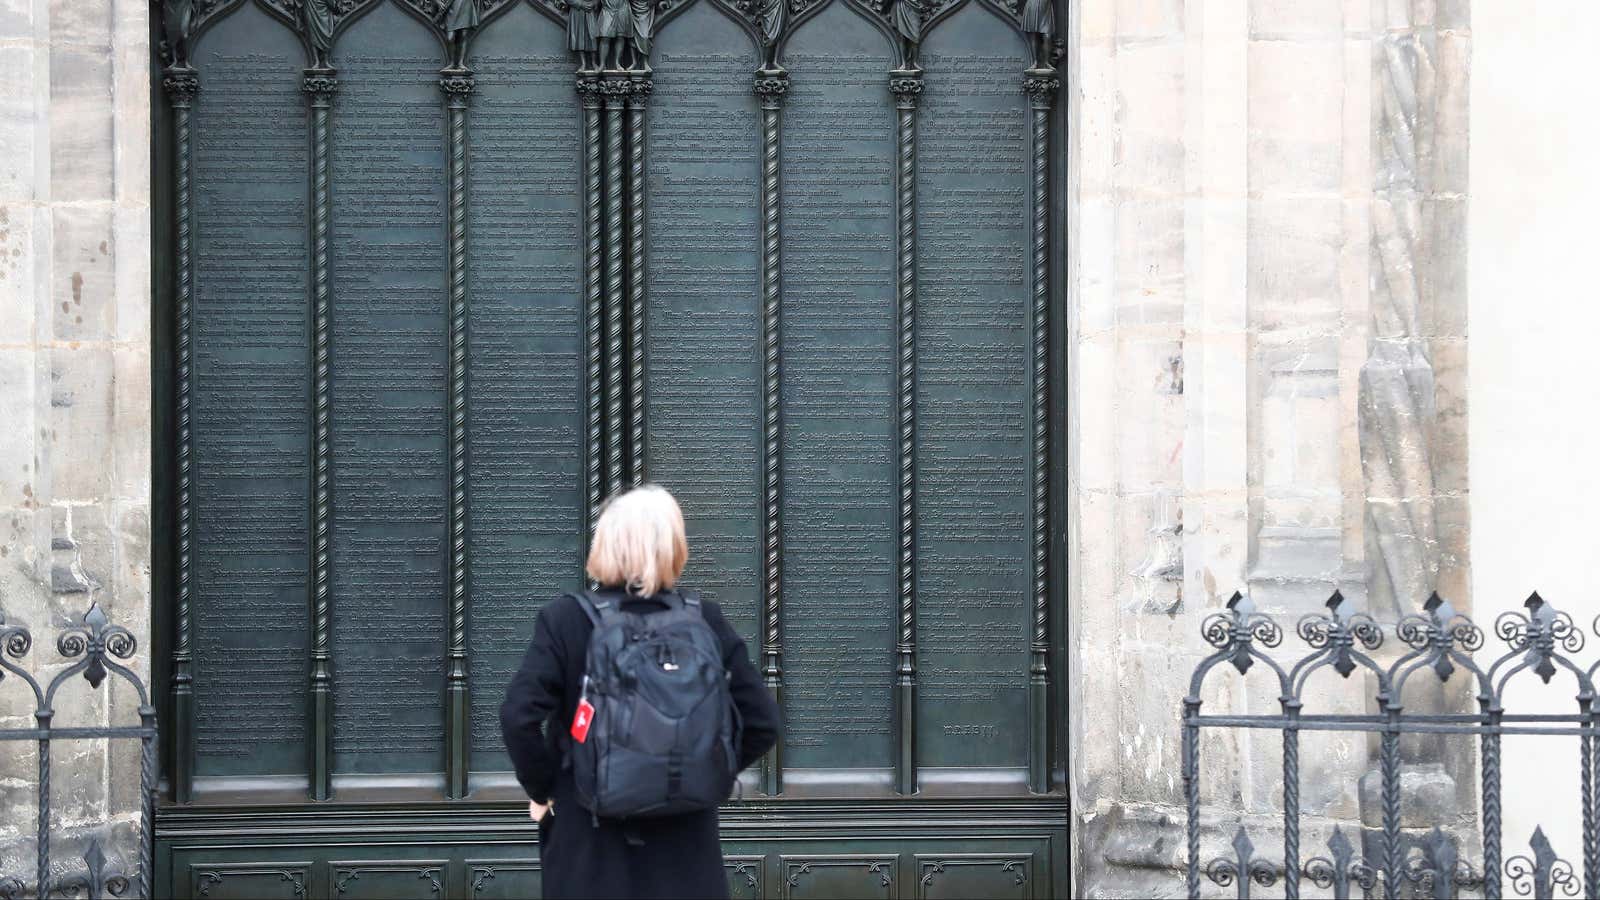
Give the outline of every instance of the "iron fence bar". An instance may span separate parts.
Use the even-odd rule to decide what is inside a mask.
[[[15,741],[41,740],[47,736],[53,740],[127,738],[148,738],[156,736],[154,729],[141,726],[124,726],[120,727],[94,727],[10,729],[0,730],[0,742]]]
[[[1600,893],[1600,836],[1597,832],[1597,816],[1594,771],[1595,758],[1594,719],[1595,697],[1591,695],[1580,698],[1580,704],[1586,711],[1585,716],[1589,721],[1581,741],[1580,759],[1581,793],[1583,808],[1583,826],[1584,883],[1585,897],[1595,898]]]
[[[1499,900],[1501,893],[1501,801],[1500,736],[1497,731],[1481,735],[1482,828],[1484,860],[1484,893],[1486,900]],[[1500,711],[1490,696],[1480,696],[1480,702],[1491,722],[1498,722]]]
[[[149,731],[141,740],[141,824],[139,834],[140,863],[138,877],[138,887],[141,897],[153,898],[153,871],[154,813],[156,785],[156,750],[157,746],[156,713],[153,707],[146,705],[140,708],[140,718]]]
[[[1283,729],[1282,736],[1283,745],[1284,849],[1285,895],[1288,900],[1296,900],[1299,896],[1299,820],[1300,814],[1299,791],[1299,736],[1297,728],[1294,724],[1301,706],[1299,701],[1285,696],[1282,701],[1289,724]]]
[[[1186,824],[1187,858],[1186,877],[1188,896],[1192,900],[1199,898],[1199,791],[1198,786],[1199,742],[1199,727],[1192,722],[1198,715],[1200,700],[1194,696],[1184,700],[1184,716],[1185,722],[1182,739],[1183,764],[1182,771],[1187,817]]]
[[[75,897],[81,889],[92,899],[108,894],[120,896],[130,887],[130,879],[117,870],[108,868],[97,838],[92,839],[82,858],[87,867],[84,875],[64,879],[52,878],[50,832],[52,820],[52,745],[58,737],[113,739],[138,738],[141,742],[140,784],[139,865],[136,894],[151,897],[153,818],[158,732],[147,686],[134,672],[114,660],[133,658],[138,643],[128,630],[111,624],[99,607],[92,603],[80,626],[70,627],[59,636],[55,647],[62,658],[76,661],[56,673],[46,687],[15,662],[26,658],[33,646],[31,633],[23,626],[9,625],[0,611],[0,678],[9,673],[32,691],[36,729],[7,729],[0,737],[0,742],[35,742],[38,777],[36,816],[36,886],[38,898],[50,897],[52,890]],[[66,681],[80,675],[97,690],[110,674],[127,681],[136,692],[140,725],[136,727],[53,728],[55,693]],[[0,897],[20,897],[27,888],[19,878],[0,878]]]
[[[1471,735],[1495,734],[1502,735],[1523,735],[1565,737],[1581,737],[1585,733],[1583,728],[1540,728],[1525,726],[1501,726],[1487,725],[1468,727],[1446,724],[1442,725],[1424,722],[1402,722],[1395,729],[1402,734],[1414,734],[1433,733]],[[1237,720],[1230,717],[1206,717],[1190,724],[1203,728],[1239,728],[1273,730],[1281,730],[1289,724],[1283,718]],[[1313,722],[1307,721],[1296,726],[1301,731],[1347,731],[1380,734],[1390,730],[1386,725],[1371,723]]]
[[[1569,714],[1526,714],[1518,715],[1507,713],[1500,716],[1497,721],[1505,723],[1556,724],[1570,724],[1581,725],[1589,721],[1589,716]],[[1368,716],[1333,714],[1303,715],[1296,721],[1302,724],[1320,722],[1367,723],[1377,726],[1380,731],[1387,721],[1384,716]],[[1404,721],[1485,725],[1488,721],[1487,716],[1480,714],[1426,714],[1409,716]],[[1282,715],[1266,714],[1228,716],[1204,715],[1196,717],[1203,724],[1220,722],[1224,720],[1231,722],[1244,720],[1274,723],[1271,727],[1281,727],[1286,718]],[[1572,734],[1580,734],[1581,730],[1574,730]]]
[[[1391,704],[1387,707],[1391,726],[1382,734],[1380,763],[1382,782],[1383,865],[1386,895],[1392,900],[1399,898],[1400,854],[1400,784],[1399,735],[1398,722],[1401,710],[1399,706]]]
[[[39,722],[42,735],[38,741],[39,795],[37,813],[37,851],[36,855],[38,895],[42,899],[49,896],[50,851],[49,838],[51,783],[49,725],[52,713],[47,705],[36,710],[36,718]]]

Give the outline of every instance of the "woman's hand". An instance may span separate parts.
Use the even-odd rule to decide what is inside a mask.
[[[547,804],[542,804],[530,800],[529,807],[529,813],[530,817],[535,823],[539,822],[548,814],[553,814],[553,801]]]

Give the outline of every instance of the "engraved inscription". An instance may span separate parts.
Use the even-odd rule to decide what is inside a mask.
[[[337,769],[346,772],[436,771],[441,763],[446,445],[446,282],[444,117],[434,40],[418,23],[387,3],[357,22],[340,43],[340,93],[334,112],[333,165],[333,388],[335,749]]]
[[[693,550],[684,582],[721,604],[738,633],[755,641],[760,593],[761,306],[759,240],[761,126],[750,78],[758,60],[745,33],[708,3],[700,3],[672,22],[658,40],[653,61],[655,86],[648,113],[648,225],[649,245],[648,394],[650,477],[673,490],[683,506]]]
[[[1026,761],[1026,678],[1030,632],[1029,434],[1031,317],[1027,282],[1030,142],[1026,97],[1019,88],[1024,51],[1011,29],[977,4],[968,4],[923,47],[926,70],[918,148],[918,618],[921,755],[924,765],[1020,765]]]
[[[890,692],[896,611],[894,568],[897,512],[894,423],[895,314],[894,301],[894,113],[886,86],[890,57],[882,36],[842,4],[834,4],[798,30],[785,55],[793,78],[784,114],[783,234],[784,596],[788,763],[800,767],[887,765],[890,754]]]
[[[193,494],[195,549],[192,577],[195,666],[197,772],[202,775],[287,774],[304,771],[307,622],[308,399],[309,385],[306,113],[300,89],[301,50],[296,38],[252,6],[215,26],[194,59],[205,80],[193,112],[193,225],[196,265],[193,316]]]
[[[525,5],[518,5],[482,37],[473,48],[477,87],[469,114],[469,466],[472,722],[473,769],[508,770],[498,726],[498,706],[527,646],[541,601],[579,583],[584,529],[582,483],[581,237],[582,183],[579,113],[563,29]]]

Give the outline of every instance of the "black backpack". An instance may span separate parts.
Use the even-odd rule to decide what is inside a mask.
[[[647,613],[623,612],[619,600],[585,592],[576,598],[595,626],[588,645],[582,695],[569,737],[578,800],[594,816],[615,819],[657,817],[713,808],[728,798],[737,774],[738,712],[733,704],[718,638],[703,617],[699,593],[690,591],[661,593],[654,599],[665,608]]]

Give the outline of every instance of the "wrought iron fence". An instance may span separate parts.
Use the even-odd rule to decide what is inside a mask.
[[[0,900],[18,900],[31,894],[42,899],[53,894],[97,900],[107,895],[120,897],[133,887],[138,897],[151,897],[153,837],[151,829],[154,802],[157,729],[156,714],[143,681],[128,668],[115,661],[132,659],[138,643],[128,630],[112,624],[97,604],[92,604],[81,625],[64,630],[55,644],[61,658],[74,661],[43,685],[15,662],[25,659],[33,647],[33,636],[26,627],[7,623],[0,611],[0,683],[8,673],[33,693],[35,728],[0,729],[0,743],[37,741],[38,776],[36,877],[32,886],[15,877],[0,879]],[[51,747],[54,740],[136,739],[141,742],[141,791],[142,813],[139,828],[139,859],[137,871],[130,875],[116,868],[106,857],[97,838],[91,839],[83,856],[84,870],[64,877],[52,877],[50,862],[51,793]],[[52,724],[57,693],[70,679],[81,674],[93,689],[99,689],[110,673],[128,682],[138,697],[139,726],[59,727]]]
[[[1470,655],[1484,647],[1484,631],[1435,593],[1424,605],[1424,613],[1405,616],[1395,625],[1394,635],[1407,649],[1386,668],[1367,655],[1381,646],[1385,633],[1371,617],[1354,611],[1337,591],[1327,602],[1327,613],[1303,616],[1295,631],[1312,650],[1287,669],[1260,649],[1280,646],[1283,629],[1239,593],[1201,625],[1203,637],[1215,650],[1195,668],[1183,706],[1182,770],[1187,812],[1187,889],[1190,897],[1200,897],[1202,876],[1246,899],[1254,888],[1273,888],[1281,878],[1286,897],[1299,897],[1303,879],[1339,897],[1410,896],[1449,898],[1466,889],[1499,899],[1507,881],[1516,895],[1600,897],[1600,794],[1594,783],[1600,716],[1593,686],[1600,660],[1585,667],[1571,657],[1583,649],[1585,637],[1568,614],[1555,610],[1535,592],[1524,604],[1525,612],[1506,612],[1497,618],[1492,631],[1509,648],[1483,667]],[[1232,856],[1201,862],[1199,825],[1200,739],[1202,729],[1261,729],[1279,731],[1282,738],[1283,856],[1281,861],[1259,856],[1243,825],[1232,838]],[[1500,743],[1503,735],[1553,735],[1579,738],[1583,858],[1581,887],[1572,866],[1557,856],[1542,829],[1534,830],[1527,853],[1502,860]],[[1361,732],[1380,736],[1381,830],[1374,859],[1360,853],[1341,828],[1334,829],[1325,854],[1301,861],[1299,735],[1302,731]],[[1458,842],[1436,826],[1424,840],[1402,843],[1400,739],[1405,734],[1475,735],[1479,737],[1482,858],[1478,865],[1460,856]],[[1202,712],[1201,688],[1209,672],[1227,663],[1242,676],[1257,662],[1270,669],[1280,693],[1278,714],[1210,715]],[[1376,715],[1303,713],[1304,691],[1311,674],[1328,667],[1344,678],[1364,669],[1376,679]],[[1407,711],[1402,701],[1413,675],[1446,681],[1459,671],[1476,686],[1477,713],[1425,714]],[[1577,689],[1572,714],[1510,713],[1505,708],[1506,689],[1517,677],[1538,677],[1547,685],[1563,671],[1574,677]]]

